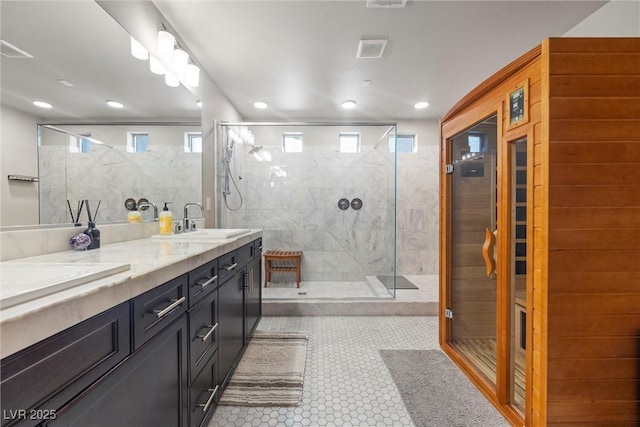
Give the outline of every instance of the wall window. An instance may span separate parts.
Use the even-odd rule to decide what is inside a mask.
[[[360,134],[356,132],[340,132],[339,137],[340,153],[356,153],[360,152]]]
[[[283,151],[289,153],[302,153],[303,133],[301,132],[287,132],[283,134]]]
[[[468,136],[468,140],[469,152],[472,153],[478,153],[482,152],[482,135],[480,134],[475,134],[469,133]]]
[[[149,139],[148,133],[134,132],[128,132],[127,145],[127,152],[132,152],[136,153],[147,152]]]
[[[402,153],[413,153],[417,152],[417,143],[415,134],[398,134],[395,138],[392,136],[389,137],[389,152],[395,152],[397,146],[397,152]]]
[[[184,153],[202,153],[202,136],[201,132],[185,132],[184,137]]]
[[[89,153],[91,148],[91,142],[89,138],[91,138],[91,133],[82,133],[77,136],[69,135],[69,153]]]

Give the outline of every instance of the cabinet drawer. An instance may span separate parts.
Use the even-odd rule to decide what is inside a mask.
[[[225,281],[232,277],[234,273],[240,269],[240,265],[238,263],[238,258],[237,251],[234,250],[218,258],[219,272],[219,284],[221,284]]]
[[[241,248],[237,249],[238,257],[238,261],[239,267],[243,267],[249,262],[253,259],[254,254],[255,250],[253,242],[240,247]]]
[[[124,359],[130,352],[130,329],[129,302],[119,305],[2,360],[1,365],[1,400],[4,414],[17,414],[17,410],[28,410],[33,409],[54,410],[64,404]],[[2,426],[14,425],[16,420],[3,416]],[[37,422],[23,417],[22,421],[33,424]]]
[[[198,427],[206,425],[214,411],[220,398],[220,390],[218,384],[218,354],[216,351],[212,357],[208,360],[205,367],[192,384],[189,391],[190,419],[190,427]]]
[[[216,259],[205,264],[195,269],[189,273],[189,307],[193,306],[206,295],[217,287],[218,283],[218,260]]]
[[[253,253],[253,259],[261,259],[263,246],[262,245],[262,238],[257,238],[259,239],[254,240],[253,245],[254,250]]]
[[[192,381],[196,377],[212,354],[218,349],[218,294],[217,290],[210,293],[195,306],[190,309],[189,314],[190,361],[190,380]]]
[[[133,334],[134,350],[138,348],[144,343],[185,312],[187,307],[187,274],[184,274],[133,299]]]

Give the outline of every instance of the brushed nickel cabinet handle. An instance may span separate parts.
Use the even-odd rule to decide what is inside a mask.
[[[224,266],[224,268],[228,271],[230,271],[236,268],[238,264],[237,263],[233,263],[235,264],[232,264],[228,266]]]
[[[205,279],[201,279],[196,282],[195,285],[197,285],[201,287],[201,289],[204,289],[212,283],[218,278],[218,275],[214,275],[213,277],[203,282]]]
[[[171,300],[171,304],[167,307],[163,309],[158,309],[152,311],[157,315],[157,318],[160,318],[166,315],[170,312],[175,308],[182,304],[186,299],[186,296],[184,296],[179,299],[173,299]]]
[[[211,392],[211,394],[206,403],[202,404],[197,404],[198,407],[202,407],[203,409],[202,411],[206,413],[210,406],[213,401],[214,397],[216,394],[218,390],[218,386],[217,386],[213,389],[207,389],[207,391]]]
[[[201,334],[196,337],[200,338],[203,342],[208,340],[213,333],[217,328],[218,327],[218,323],[214,324],[216,325],[209,325],[206,327],[210,328],[206,334]]]
[[[496,240],[494,233],[487,229],[485,231],[485,240],[483,244],[482,251],[482,255],[485,262],[487,276],[490,277],[494,274],[496,269],[496,265],[494,255],[494,251]]]

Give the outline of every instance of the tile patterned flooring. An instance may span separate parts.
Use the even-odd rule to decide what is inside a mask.
[[[318,317],[263,317],[258,327],[263,330],[290,331],[306,331],[310,336],[307,357],[302,405],[295,407],[278,408],[219,406],[208,426],[213,427],[248,426],[413,426],[399,393],[379,353],[380,349],[410,349],[417,350],[438,349],[438,317],[420,316],[372,316]]]

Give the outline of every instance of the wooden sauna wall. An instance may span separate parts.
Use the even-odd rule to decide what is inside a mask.
[[[547,425],[598,423],[602,425],[640,425],[640,122],[640,39],[577,39],[555,38],[543,43],[543,57],[548,58],[549,123],[548,132],[548,221],[547,406]],[[534,417],[533,425],[544,425],[544,413]],[[544,232],[535,239],[545,238]]]
[[[460,227],[452,228],[451,238],[452,264],[451,300],[455,318],[455,326],[452,331],[452,338],[454,342],[470,339],[483,338],[496,339],[496,279],[487,277],[485,264],[482,255],[482,248],[485,237],[485,228],[494,229],[496,220],[495,192],[496,186],[495,179],[496,157],[495,152],[473,163],[482,164],[484,172],[482,177],[463,177],[460,170],[452,176],[452,213]],[[487,126],[481,124],[473,127],[474,132],[481,133],[488,139],[497,140],[496,128],[495,124]],[[466,144],[469,132],[464,132],[453,140],[462,139]],[[462,153],[453,151],[453,159],[461,159]],[[455,165],[457,169],[462,169],[462,165]]]

